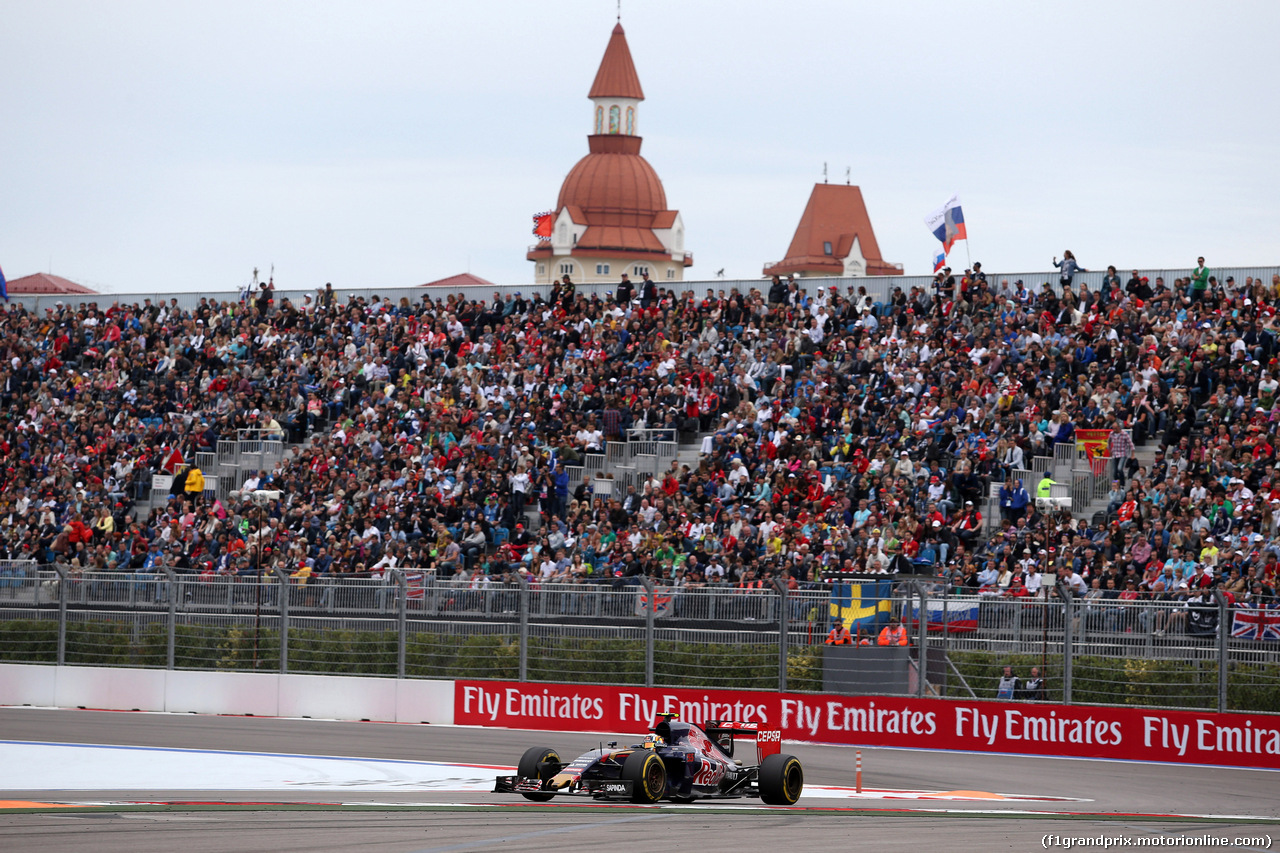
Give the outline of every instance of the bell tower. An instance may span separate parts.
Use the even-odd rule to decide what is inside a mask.
[[[622,27],[619,22],[614,29],[588,96],[593,101],[593,115],[592,136],[638,136],[637,110],[639,102],[645,99]]]
[[[588,94],[593,107],[587,154],[570,170],[561,187],[551,234],[529,248],[526,257],[535,263],[535,283],[547,283],[567,274],[580,283],[616,282],[624,271],[637,282],[645,272],[661,285],[682,280],[684,269],[693,264],[692,254],[684,250],[685,230],[679,211],[668,209],[664,186],[651,165],[642,157],[637,112],[644,95],[621,23],[615,26]]]

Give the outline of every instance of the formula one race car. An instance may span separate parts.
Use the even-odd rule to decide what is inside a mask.
[[[515,776],[497,776],[494,793],[519,793],[530,800],[548,801],[558,794],[585,795],[598,799],[624,799],[639,803],[654,803],[664,798],[681,804],[704,798],[758,797],[770,805],[793,805],[803,789],[803,771],[799,759],[781,753],[781,730],[761,728],[759,723],[709,721],[703,726],[680,721],[672,714],[663,714],[641,743],[624,748],[612,741],[569,762],[563,762],[555,749],[533,746],[522,755]],[[734,758],[735,737],[756,740],[755,764],[748,765]]]

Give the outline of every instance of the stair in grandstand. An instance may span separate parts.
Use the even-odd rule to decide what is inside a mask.
[[[700,444],[694,445],[693,444],[687,445],[682,444],[677,454],[677,460],[681,466],[687,465],[692,470],[697,470],[702,453]]]
[[[261,438],[259,430],[240,430],[236,438],[219,440],[214,451],[198,451],[187,462],[200,469],[204,477],[204,495],[209,500],[228,500],[231,491],[239,489],[244,480],[257,470],[271,471],[280,461],[309,447],[314,434],[309,435],[300,443],[289,443],[286,438]],[[168,489],[161,489],[153,479],[152,487],[146,497],[139,499],[137,507],[149,510],[166,504],[170,496]]]

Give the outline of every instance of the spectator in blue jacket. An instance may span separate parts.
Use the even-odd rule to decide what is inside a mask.
[[[1060,269],[1060,282],[1063,287],[1071,286],[1075,273],[1088,271],[1078,264],[1073,254],[1070,250],[1064,250],[1063,259],[1060,261],[1055,257],[1053,261],[1054,266]]]
[[[1024,487],[1021,479],[1009,478],[1000,490],[999,497],[1001,512],[1003,517],[1016,524],[1019,518],[1023,516],[1030,501],[1030,495]]]

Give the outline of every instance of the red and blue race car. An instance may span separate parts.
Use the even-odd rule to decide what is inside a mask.
[[[494,793],[518,793],[531,800],[548,801],[558,795],[580,795],[606,800],[617,799],[640,803],[654,803],[664,799],[682,804],[700,799],[755,797],[770,805],[793,805],[803,790],[803,770],[799,759],[781,752],[781,731],[752,722],[709,721],[703,726],[678,720],[673,714],[663,714],[640,743],[621,748],[617,742],[606,743],[565,763],[554,748],[532,747],[519,760],[516,776],[497,776]],[[735,756],[735,741],[740,738],[754,739],[756,748],[750,765]]]

